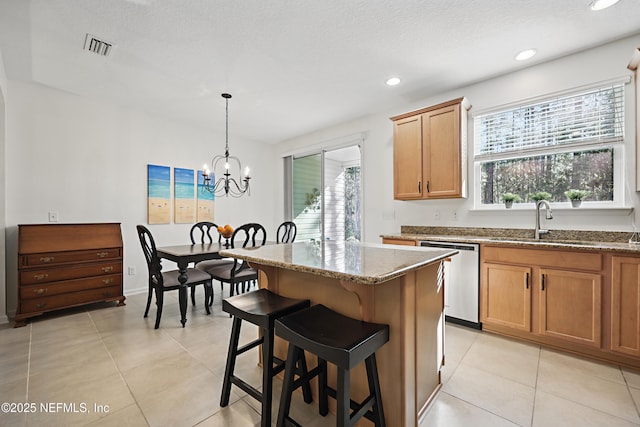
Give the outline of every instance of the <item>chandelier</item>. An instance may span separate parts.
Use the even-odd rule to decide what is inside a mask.
[[[224,155],[216,155],[211,162],[211,171],[205,163],[202,174],[204,181],[203,188],[217,196],[225,196],[240,197],[245,194],[250,194],[250,189],[249,182],[251,178],[249,174],[249,167],[245,168],[243,177],[241,179],[242,166],[238,157],[229,155],[228,120],[228,104],[229,100],[232,96],[224,92],[221,96],[226,99],[226,134],[225,141],[226,143]],[[237,167],[237,173],[238,179],[232,177],[231,170],[231,164]],[[223,173],[216,179],[217,171],[222,171]]]

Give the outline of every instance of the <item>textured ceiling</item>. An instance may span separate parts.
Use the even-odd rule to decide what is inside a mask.
[[[230,134],[257,141],[274,143],[364,115],[387,110],[448,90],[635,34],[640,34],[640,0],[625,0],[602,12],[590,11],[589,0],[141,0],[0,0],[0,47],[9,79],[29,80],[80,95],[99,98],[168,116],[197,122],[215,129],[224,129],[224,100],[219,96],[223,92],[234,94],[230,104]],[[114,43],[109,57],[100,57],[82,50],[86,32]],[[529,47],[537,47],[538,55],[524,64],[513,60],[515,53]],[[403,78],[400,86],[388,87],[383,83],[392,74]]]

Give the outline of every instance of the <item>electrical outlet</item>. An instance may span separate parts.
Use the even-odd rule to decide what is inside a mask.
[[[434,219],[436,220],[440,220],[440,211],[438,210],[437,209],[434,213]]]
[[[457,215],[457,211],[453,211],[452,215],[452,219],[455,221],[457,221],[458,217]]]
[[[58,213],[54,211],[50,211],[48,214],[48,221],[51,222],[58,222]]]
[[[135,266],[132,266],[128,267],[128,275],[132,276],[135,275],[136,275],[136,268]]]

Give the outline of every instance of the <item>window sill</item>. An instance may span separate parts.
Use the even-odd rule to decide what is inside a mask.
[[[625,207],[615,206],[607,207],[582,205],[581,207],[575,208],[568,205],[557,205],[551,204],[551,208],[553,212],[569,212],[580,215],[611,215],[624,216],[629,215],[634,211],[634,207],[630,206]],[[515,206],[507,210],[504,205],[497,205],[490,207],[474,208],[469,210],[471,213],[481,215],[486,213],[492,215],[501,212],[512,214],[522,213],[526,212],[528,215],[536,210],[535,205],[532,204],[523,206]]]

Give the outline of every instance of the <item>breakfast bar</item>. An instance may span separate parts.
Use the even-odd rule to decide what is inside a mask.
[[[260,272],[259,286],[286,297],[310,300],[312,304],[322,304],[344,315],[361,320],[390,325],[390,341],[376,352],[385,416],[388,425],[417,426],[426,409],[440,387],[440,369],[444,361],[443,347],[444,333],[443,298],[444,294],[442,262],[457,251],[352,242],[326,241],[271,245],[254,248],[223,249],[219,255],[246,260]],[[360,399],[368,395],[366,374],[363,364],[352,371],[351,398]],[[282,358],[286,356],[286,342],[277,342],[275,354]],[[329,367],[329,383],[335,383],[335,372]],[[312,368],[315,363],[314,358],[308,356],[308,363]],[[316,400],[315,384],[312,389]]]

